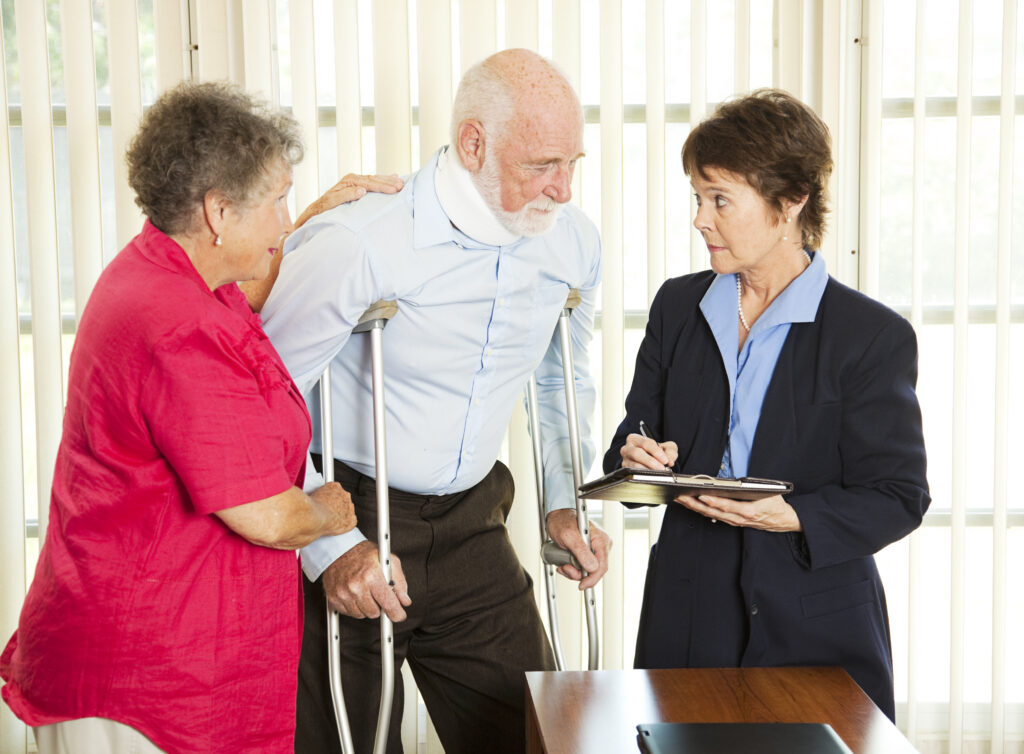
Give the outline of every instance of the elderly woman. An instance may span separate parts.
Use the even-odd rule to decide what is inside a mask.
[[[654,300],[622,421],[603,462],[607,472],[618,466],[656,468],[729,477],[754,476],[792,481],[793,493],[748,503],[709,495],[677,498],[667,509],[658,543],[651,551],[634,663],[640,668],[841,665],[891,719],[894,714],[891,650],[885,596],[872,554],[918,527],[929,503],[920,411],[916,395],[916,339],[910,324],[889,309],[829,277],[818,249],[826,215],[826,185],[832,166],[828,129],[810,109],[781,90],[762,90],[723,105],[689,134],[681,155],[699,206],[694,223],[708,245],[712,270],[667,280]],[[639,433],[641,419],[648,424],[655,441]]]
[[[303,156],[296,123],[225,84],[181,85],[160,97],[145,116],[128,152],[129,180],[148,222],[104,271],[82,316],[70,364],[68,400],[54,477],[47,535],[16,632],[0,659],[4,700],[34,730],[41,752],[291,752],[302,616],[300,574],[294,550],[324,535],[344,533],[356,525],[351,499],[336,483],[302,492],[310,425],[305,404],[235,282],[263,278],[291,224],[286,203],[292,166]],[[366,193],[351,183],[333,202]]]

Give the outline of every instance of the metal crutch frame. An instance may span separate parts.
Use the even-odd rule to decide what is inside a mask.
[[[578,289],[571,289],[559,317],[558,328],[562,360],[576,513],[578,525],[585,544],[589,548],[591,543],[587,504],[578,491],[583,482],[582,440],[580,435],[578,407],[569,323],[572,312],[581,302]],[[547,537],[543,489],[543,467],[540,440],[540,426],[538,413],[536,380],[532,375],[527,386],[527,398],[533,447],[542,544],[541,554],[544,565],[544,582],[552,644],[558,671],[565,668],[558,633],[557,607],[555,601],[553,571],[555,567],[569,563],[582,570],[574,557]],[[599,667],[599,646],[594,588],[584,590],[588,636],[588,669],[595,670]]]
[[[390,531],[383,380],[382,331],[387,323],[397,312],[396,302],[380,300],[369,307],[353,329],[353,333],[369,332],[371,340],[373,412],[377,510],[378,514],[378,547],[381,566],[386,581],[393,585],[390,542]],[[329,679],[337,726],[343,754],[354,754],[351,730],[345,705],[340,674],[340,618],[327,601]],[[381,754],[386,748],[394,690],[394,656],[393,623],[382,610],[380,620],[381,642],[381,696],[373,754]],[[330,369],[328,365],[320,379],[322,456],[325,482],[333,481],[333,444]]]

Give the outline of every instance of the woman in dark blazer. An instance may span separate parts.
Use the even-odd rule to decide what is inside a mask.
[[[653,302],[622,421],[603,462],[606,472],[619,466],[657,468],[729,477],[755,476],[792,481],[793,493],[745,503],[708,495],[680,497],[667,509],[658,542],[651,551],[634,663],[639,668],[841,665],[891,719],[894,715],[891,650],[885,596],[872,554],[918,527],[929,503],[920,410],[915,393],[917,350],[911,325],[891,310],[829,277],[817,249],[824,226],[826,185],[832,166],[828,129],[810,109],[783,91],[763,90],[725,104],[690,133],[683,150],[683,164],[696,192],[698,211],[694,223],[709,246],[712,270],[667,280]],[[659,443],[638,433],[640,420],[646,423]]]

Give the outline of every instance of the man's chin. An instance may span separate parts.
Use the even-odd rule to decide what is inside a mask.
[[[521,215],[517,213],[515,217],[507,219],[503,224],[509,231],[524,237],[534,237],[543,235],[552,230],[557,222],[561,207],[557,207],[548,211],[527,210],[527,214]]]

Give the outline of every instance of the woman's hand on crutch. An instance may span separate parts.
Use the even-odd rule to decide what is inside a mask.
[[[393,586],[386,583],[379,559],[379,552],[376,544],[368,540],[359,543],[336,560],[324,571],[322,582],[331,606],[341,614],[355,618],[378,618],[382,609],[391,621],[398,622],[405,620],[406,614],[403,608],[411,605],[407,583],[398,557],[392,552],[391,559]]]
[[[608,569],[608,555],[612,545],[611,537],[599,526],[590,521],[590,549],[587,548],[579,528],[576,510],[570,508],[551,511],[546,518],[546,528],[549,537],[562,548],[571,552],[587,573],[586,579],[582,572],[570,564],[559,566],[558,572],[569,579],[580,581],[579,590],[585,590],[597,584]]]

